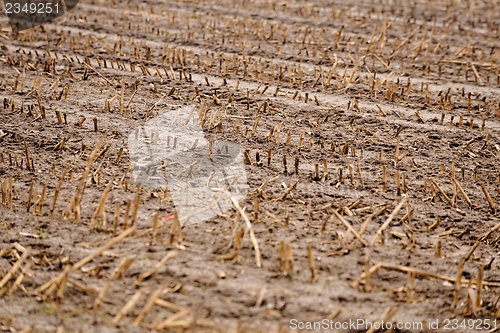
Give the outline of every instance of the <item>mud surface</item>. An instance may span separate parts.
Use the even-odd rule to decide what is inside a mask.
[[[500,8],[495,1],[363,1],[346,3],[342,1],[131,1],[126,3],[82,0],[72,12],[47,25],[13,35],[5,15],[0,22],[0,177],[2,193],[0,208],[0,277],[4,277],[26,253],[12,277],[0,283],[0,330],[19,332],[149,332],[167,319],[164,330],[175,332],[291,332],[290,320],[343,322],[357,319],[423,323],[424,329],[399,329],[394,332],[428,331],[428,320],[492,319],[499,315],[499,231],[487,232],[499,224],[500,188],[500,109],[499,44]],[[160,189],[139,188],[134,181],[128,146],[129,135],[149,120],[182,106],[192,106],[200,112],[207,140],[232,142],[249,154],[245,166],[249,192],[241,203],[259,247],[261,268],[258,264],[247,223],[233,208],[204,222],[183,227],[181,235],[174,227],[172,196]],[[65,271],[134,224],[135,232],[64,276]],[[457,306],[452,308],[459,262],[465,258]],[[108,183],[112,182],[104,205],[105,217],[93,218]],[[137,326],[133,324],[157,290],[158,299]],[[126,258],[136,258],[122,276],[116,277],[115,270]],[[75,193],[81,193],[80,213],[69,208]],[[369,287],[360,275],[380,263],[385,263],[371,274]],[[478,275],[482,272],[481,303],[476,307]],[[85,169],[95,147],[98,153],[87,174]],[[63,172],[64,176],[52,214],[52,205]],[[366,332],[366,327],[348,328],[339,331]],[[159,215],[155,238],[152,233],[155,213]],[[44,284],[59,276],[64,277],[45,289]],[[474,332],[466,326],[447,331]],[[141,275],[158,265],[147,278]],[[76,189],[85,183],[83,194]],[[391,318],[384,314],[397,309]],[[310,262],[314,262],[314,280]]]

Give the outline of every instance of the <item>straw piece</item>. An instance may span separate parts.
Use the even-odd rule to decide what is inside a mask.
[[[143,308],[141,312],[134,322],[134,325],[137,326],[139,325],[147,314],[156,303],[155,304],[156,301],[160,296],[164,290],[164,286],[162,285],[155,291],[146,304]]]
[[[94,302],[93,306],[93,310],[95,313],[98,309],[100,304],[104,298],[106,294],[108,289],[111,282],[111,280],[108,280],[104,285],[100,292],[99,292],[98,296]]]
[[[94,252],[73,265],[71,268],[70,272],[76,271],[82,267],[89,262],[96,258],[100,255],[105,251],[110,248],[114,245],[130,235],[135,231],[135,227],[132,227],[122,232],[122,233],[118,236],[110,240],[105,244],[99,248]],[[38,292],[43,292],[49,288],[52,284],[60,282],[64,276],[64,272],[49,281],[37,289]]]
[[[141,289],[134,294],[127,303],[123,306],[119,312],[114,318],[112,322],[114,325],[118,324],[121,319],[129,312],[142,295],[144,291]]]
[[[0,288],[3,288],[5,285],[12,277],[20,267],[22,264],[26,259],[30,253],[32,249],[28,247],[21,257],[21,258],[16,261],[16,262],[9,271],[3,278],[0,282]]]
[[[182,308],[172,303],[159,298],[155,300],[155,304],[162,307],[167,309],[172,312],[176,313],[182,311]]]
[[[253,231],[251,223],[248,217],[244,211],[241,208],[238,203],[230,193],[230,192],[226,191],[226,193],[229,197],[236,209],[243,218],[245,221],[248,232],[249,230],[251,240],[255,251],[255,258],[257,267],[261,268],[261,256],[260,251],[257,240]]]
[[[350,232],[352,232],[355,237],[360,241],[363,246],[368,246],[368,244],[353,228],[336,210],[333,210],[334,215],[347,227]]]
[[[379,229],[375,235],[372,239],[370,243],[372,246],[376,241],[379,236],[380,236],[384,229],[386,229],[392,221],[399,211],[407,201],[407,197],[403,197],[403,198],[400,202],[395,208],[384,223]]]
[[[178,251],[172,250],[171,250],[152,268],[147,271],[139,276],[135,281],[135,285],[138,285],[153,274],[170,259],[173,258],[178,255]]]
[[[180,319],[189,315],[192,313],[192,309],[186,309],[171,316],[165,320],[157,324],[155,327],[156,330],[162,330],[166,328],[181,327],[182,327],[186,328],[190,326],[192,322],[192,318],[191,316],[191,320],[184,321],[180,321]]]

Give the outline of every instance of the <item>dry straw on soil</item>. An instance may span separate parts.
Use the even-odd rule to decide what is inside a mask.
[[[499,1],[371,1],[351,2],[188,0],[162,3],[84,1],[57,22],[14,34],[4,19],[0,24],[0,186],[0,329],[24,332],[67,331],[92,323],[96,328],[148,330],[179,332],[287,332],[290,318],[344,320],[359,318],[378,320],[418,321],[427,318],[500,318],[498,269],[500,182],[500,58]],[[167,190],[138,187],[130,171],[136,165],[155,178],[167,165],[155,169],[144,160],[131,160],[125,139],[131,134],[151,147],[161,145],[160,133],[146,133],[140,126],[162,113],[193,105],[193,120],[201,125],[209,142],[230,141],[241,146],[250,187],[248,197],[240,203],[222,187],[234,207],[211,220],[184,228]],[[185,143],[168,135],[167,145],[177,149]],[[212,175],[205,182],[215,189],[221,181]],[[196,141],[186,144],[193,149],[200,143]],[[29,317],[24,311],[33,304]]]

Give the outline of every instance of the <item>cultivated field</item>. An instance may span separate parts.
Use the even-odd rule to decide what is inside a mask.
[[[13,332],[276,332],[293,332],[290,321],[332,320],[333,325],[359,319],[407,324],[405,328],[379,331],[398,332],[430,331],[428,321],[440,320],[440,332],[493,332],[500,327],[500,214],[500,3],[496,0],[364,0],[360,1],[318,0],[267,1],[237,0],[126,1],[83,0],[69,13],[46,25],[17,33],[12,32],[6,15],[0,17],[0,331]],[[132,170],[140,161],[131,159],[128,139],[147,122],[182,107],[191,107],[209,142],[226,141],[241,147],[249,191],[245,198],[228,210],[203,222],[181,226],[183,216],[176,216],[171,192],[138,184]],[[135,137],[157,150],[159,133],[142,133]],[[348,327],[336,331],[365,332],[369,327]],[[423,322],[422,330],[408,323]]]

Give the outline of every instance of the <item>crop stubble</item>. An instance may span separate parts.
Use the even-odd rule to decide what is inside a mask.
[[[0,108],[1,253],[0,266],[0,324],[24,331],[144,331],[148,328],[196,332],[250,332],[267,331],[286,332],[290,318],[309,320],[387,319],[409,321],[456,317],[499,318],[498,270],[500,173],[497,159],[500,153],[499,6],[497,2],[422,1],[414,2],[363,1],[351,4],[317,1],[214,1],[118,2],[84,1],[57,22],[12,36],[5,18],[1,23],[0,86],[3,104]],[[238,143],[244,151],[250,191],[246,200],[230,211],[201,224],[181,228],[168,193],[139,188],[132,180],[126,140],[130,131],[159,114],[186,105],[195,105],[208,139]],[[154,132],[147,140],[155,144]]]

